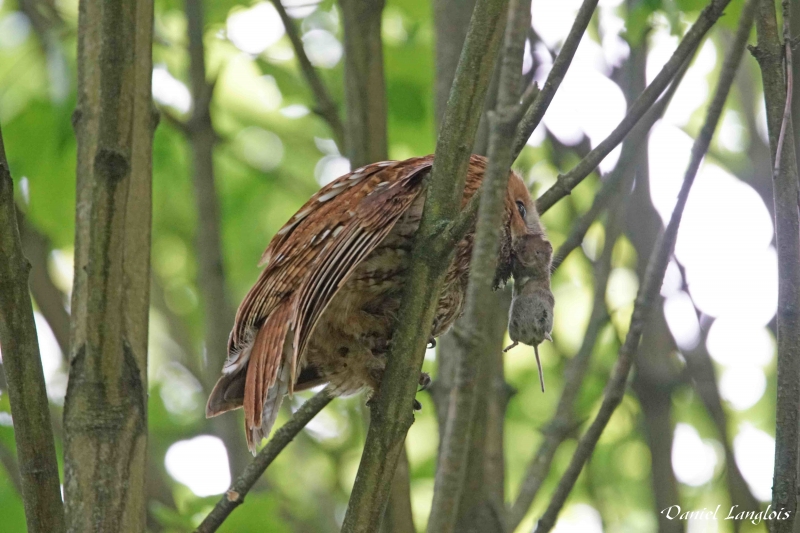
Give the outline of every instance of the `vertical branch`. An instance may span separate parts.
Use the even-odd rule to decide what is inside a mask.
[[[0,132],[0,342],[13,419],[21,487],[28,530],[33,533],[64,532],[64,513],[60,493],[57,460],[36,330],[28,285],[29,264],[22,251],[13,192],[13,184]],[[13,478],[14,471],[8,472]]]
[[[502,523],[505,477],[503,442],[505,411],[510,395],[509,388],[504,379],[502,344],[506,329],[511,297],[510,291],[494,292],[485,304],[495,310],[489,322],[485,324],[487,335],[487,346],[492,346],[491,355],[481,362],[477,379],[488,385],[480,390],[475,417],[476,425],[470,438],[465,487],[459,506],[457,525],[459,531],[477,530],[486,533],[505,530]],[[459,53],[463,45],[470,16],[474,8],[475,0],[437,0],[433,3],[436,34],[436,63],[434,104],[437,126],[441,123],[457,65]],[[459,347],[452,330],[438,340],[437,367],[436,380],[429,389],[436,408],[440,435],[444,434],[449,395],[455,381],[456,363],[459,358]],[[488,140],[488,113],[496,104],[500,67],[499,62],[495,67],[484,104],[478,132],[472,153],[486,155]]]
[[[475,0],[435,0],[433,5],[436,42],[435,47],[435,61],[436,67],[435,74],[434,107],[435,121],[437,126],[442,123],[448,99],[471,16],[474,9]]]
[[[398,315],[398,328],[394,333],[381,388],[371,407],[371,423],[343,526],[342,532],[372,533],[377,529],[388,495],[388,489],[407,431],[414,419],[410,409],[417,386],[417,381],[444,276],[453,256],[454,241],[450,232],[442,230],[451,224],[459,212],[471,147],[474,141],[479,117],[499,43],[502,26],[500,22],[505,8],[505,0],[479,0],[472,17],[437,144],[436,157],[431,172],[422,219],[412,249],[407,281]]]
[[[800,408],[800,217],[798,213],[798,174],[792,118],[784,114],[788,96],[784,64],[785,49],[780,40],[774,2],[761,0],[758,5],[756,24],[758,39],[757,47],[751,49],[761,68],[766,103],[768,127],[773,166],[774,204],[779,278],[777,319],[778,345],[775,463],[772,506],[789,512],[789,519],[773,522],[772,527],[775,532],[791,532],[795,521],[797,485],[798,457],[798,412]],[[789,1],[783,1],[784,19],[790,25]],[[784,134],[782,147],[779,138],[783,128]]]
[[[203,304],[205,359],[208,366],[215,371],[222,367],[226,357],[228,336],[233,324],[234,312],[227,298],[226,281],[220,232],[220,218],[214,167],[214,150],[217,137],[212,121],[210,107],[213,95],[213,84],[207,81],[207,73],[205,64],[203,0],[185,0],[190,62],[190,86],[193,98],[193,109],[185,129],[191,149],[191,162],[198,224],[196,239],[198,267],[198,284]],[[232,471],[235,475],[244,469],[249,459],[235,417],[218,417],[211,422],[213,426],[223,439],[229,454]],[[204,372],[201,377],[206,391],[212,390],[216,379],[216,372]]]
[[[64,484],[67,529],[71,531],[95,531],[136,532],[145,530],[145,475],[147,428],[147,344],[151,211],[151,147],[155,122],[151,94],[153,5],[151,0],[133,0],[94,2],[84,0],[80,2],[78,36],[78,105],[73,118],[78,140],[76,241],[72,318],[71,368],[64,412],[65,480]]]
[[[535,533],[545,533],[551,530],[585,463],[594,449],[605,427],[624,396],[628,375],[635,360],[640,340],[653,302],[658,295],[669,259],[672,255],[681,219],[695,176],[711,142],[747,41],[749,30],[743,28],[745,21],[741,21],[735,41],[725,58],[717,87],[708,110],[703,127],[693,145],[690,160],[677,201],[668,225],[655,244],[647,266],[641,287],[635,303],[628,334],[619,352],[619,357],[612,371],[611,378],[604,391],[604,397],[598,413],[585,434],[581,437],[567,469],[562,477],[546,510],[536,528]],[[742,18],[747,19],[746,9]]]
[[[490,117],[489,159],[482,189],[471,262],[463,329],[456,330],[455,337],[461,347],[455,387],[451,393],[448,416],[439,457],[432,509],[428,525],[428,532],[447,533],[454,530],[465,477],[468,446],[476,409],[476,375],[481,360],[489,346],[480,326],[488,320],[488,312],[484,304],[491,296],[501,229],[505,195],[510,168],[513,161],[512,146],[517,124],[521,115],[519,101],[523,49],[530,22],[530,0],[510,0],[497,105]]]
[[[345,96],[347,113],[345,136],[345,148],[352,167],[359,167],[369,163],[385,160],[388,152],[387,129],[386,124],[387,114],[381,33],[382,12],[385,0],[339,0],[343,16],[345,61]]]

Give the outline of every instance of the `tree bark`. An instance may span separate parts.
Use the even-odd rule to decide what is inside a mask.
[[[773,168],[775,222],[778,258],[779,288],[777,317],[778,345],[775,463],[772,506],[777,510],[784,509],[790,514],[786,520],[774,521],[771,525],[772,531],[780,533],[792,531],[797,507],[798,446],[800,442],[798,427],[798,414],[800,410],[800,218],[798,214],[798,173],[791,113],[784,117],[787,93],[784,65],[784,47],[781,43],[774,2],[770,0],[760,0],[756,15],[756,24],[758,39],[757,47],[751,48],[761,67]],[[785,125],[785,138],[781,147],[781,157],[777,157],[781,127]],[[784,17],[789,17],[789,2],[784,0]]]
[[[227,356],[228,336],[233,324],[234,311],[227,297],[226,279],[221,241],[219,205],[215,183],[214,152],[217,137],[212,121],[210,108],[213,95],[213,84],[208,81],[205,63],[203,0],[186,0],[186,9],[190,64],[190,84],[193,100],[193,109],[185,128],[191,151],[191,164],[198,224],[196,237],[198,272],[198,287],[200,291],[204,318],[204,371],[200,377],[206,391],[210,393]],[[233,476],[240,474],[250,461],[250,456],[246,449],[238,416],[215,417],[211,422],[215,431],[225,443]]]
[[[418,373],[421,367],[439,292],[456,243],[454,224],[458,218],[471,148],[475,138],[481,106],[485,97],[502,27],[501,23],[505,2],[501,0],[480,0],[471,19],[470,27],[437,143],[436,156],[431,172],[422,219],[412,249],[410,266],[398,318],[398,327],[393,336],[390,353],[381,388],[370,410],[371,423],[343,526],[343,532],[373,532],[377,529],[388,495],[388,489],[408,429],[414,418],[410,408],[416,391]]]
[[[22,251],[13,192],[13,184],[6,156],[2,136],[0,132],[0,342],[14,425],[14,435],[17,451],[20,484],[28,530],[32,533],[64,532],[64,511],[60,496],[58,466],[36,330],[28,285],[30,266]],[[14,471],[10,469],[9,474],[14,480]],[[3,462],[9,464],[10,457]]]
[[[346,119],[345,140],[345,149],[353,169],[373,162],[385,160],[388,152],[387,129],[387,114],[381,33],[381,25],[384,0],[340,0],[344,31]]]
[[[66,522],[68,531],[139,532],[145,530],[145,486],[147,423],[147,348],[150,260],[152,135],[156,121],[151,96],[153,4],[151,0],[130,0],[94,2],[82,0],[79,7],[78,48],[78,106],[73,118],[78,140],[76,241],[71,336],[70,376],[64,410],[65,482]]]
[[[492,294],[491,300],[485,304],[495,311],[486,326],[489,333],[489,344],[496,347],[478,369],[477,381],[488,385],[481,389],[476,407],[476,426],[470,438],[465,486],[469,487],[459,503],[457,527],[460,531],[477,530],[486,533],[501,531],[498,518],[504,515],[504,494],[505,478],[503,448],[504,414],[511,392],[504,379],[502,344],[506,329],[510,300],[510,290]],[[471,14],[474,8],[475,0],[437,0],[434,4],[434,18],[436,33],[436,63],[434,104],[437,129],[444,112]],[[439,339],[437,357],[437,377],[430,390],[436,408],[440,435],[444,434],[449,398],[455,379],[456,363],[460,356],[452,330]],[[496,66],[485,102],[473,153],[485,155],[488,148],[488,123],[487,112],[495,107],[500,69]],[[453,329],[459,328],[460,318]]]
[[[478,384],[479,367],[488,363],[485,354],[494,352],[499,346],[490,344],[502,339],[502,333],[486,331],[493,309],[487,308],[486,303],[492,300],[492,292],[509,171],[514,158],[512,147],[518,123],[525,109],[519,104],[524,43],[530,26],[530,0],[512,0],[509,4],[504,47],[496,108],[489,116],[490,128],[489,159],[483,185],[472,253],[464,319],[454,331],[456,342],[459,347],[455,386],[451,394],[437,469],[431,515],[428,524],[428,532],[446,533],[454,530],[458,521],[459,503],[467,491],[465,486],[470,438],[474,431],[476,419],[480,419]]]

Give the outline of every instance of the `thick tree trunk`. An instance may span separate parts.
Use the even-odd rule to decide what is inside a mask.
[[[151,96],[153,4],[151,0],[81,1],[79,10],[78,83],[78,106],[73,118],[78,140],[76,241],[72,316],[71,369],[64,414],[65,444],[65,490],[67,531],[139,532],[145,529],[145,483],[147,428],[147,353],[151,211],[151,163],[152,133],[156,122]]]

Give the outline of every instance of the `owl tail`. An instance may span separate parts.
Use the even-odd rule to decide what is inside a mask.
[[[245,411],[245,431],[249,450],[255,455],[257,445],[268,436],[276,418],[283,396],[289,392],[292,373],[292,358],[290,324],[291,303],[285,300],[271,314],[256,334],[247,367],[243,406]]]
[[[268,437],[277,417],[283,398],[289,392],[290,374],[290,362],[286,361],[281,366],[276,381],[269,389],[262,407],[260,425],[246,428],[248,449],[255,457],[257,445],[264,439]]]

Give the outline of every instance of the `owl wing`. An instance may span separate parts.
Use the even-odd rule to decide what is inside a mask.
[[[260,260],[266,267],[239,307],[229,340],[228,355],[221,377],[210,396],[206,412],[207,416],[213,416],[244,405],[248,442],[253,450],[258,437],[268,434],[283,395],[292,392],[296,378],[298,361],[320,316],[353,271],[381,242],[423,190],[423,177],[432,165],[432,156],[396,162],[386,162],[371,164],[339,178],[316,193],[275,236]]]

